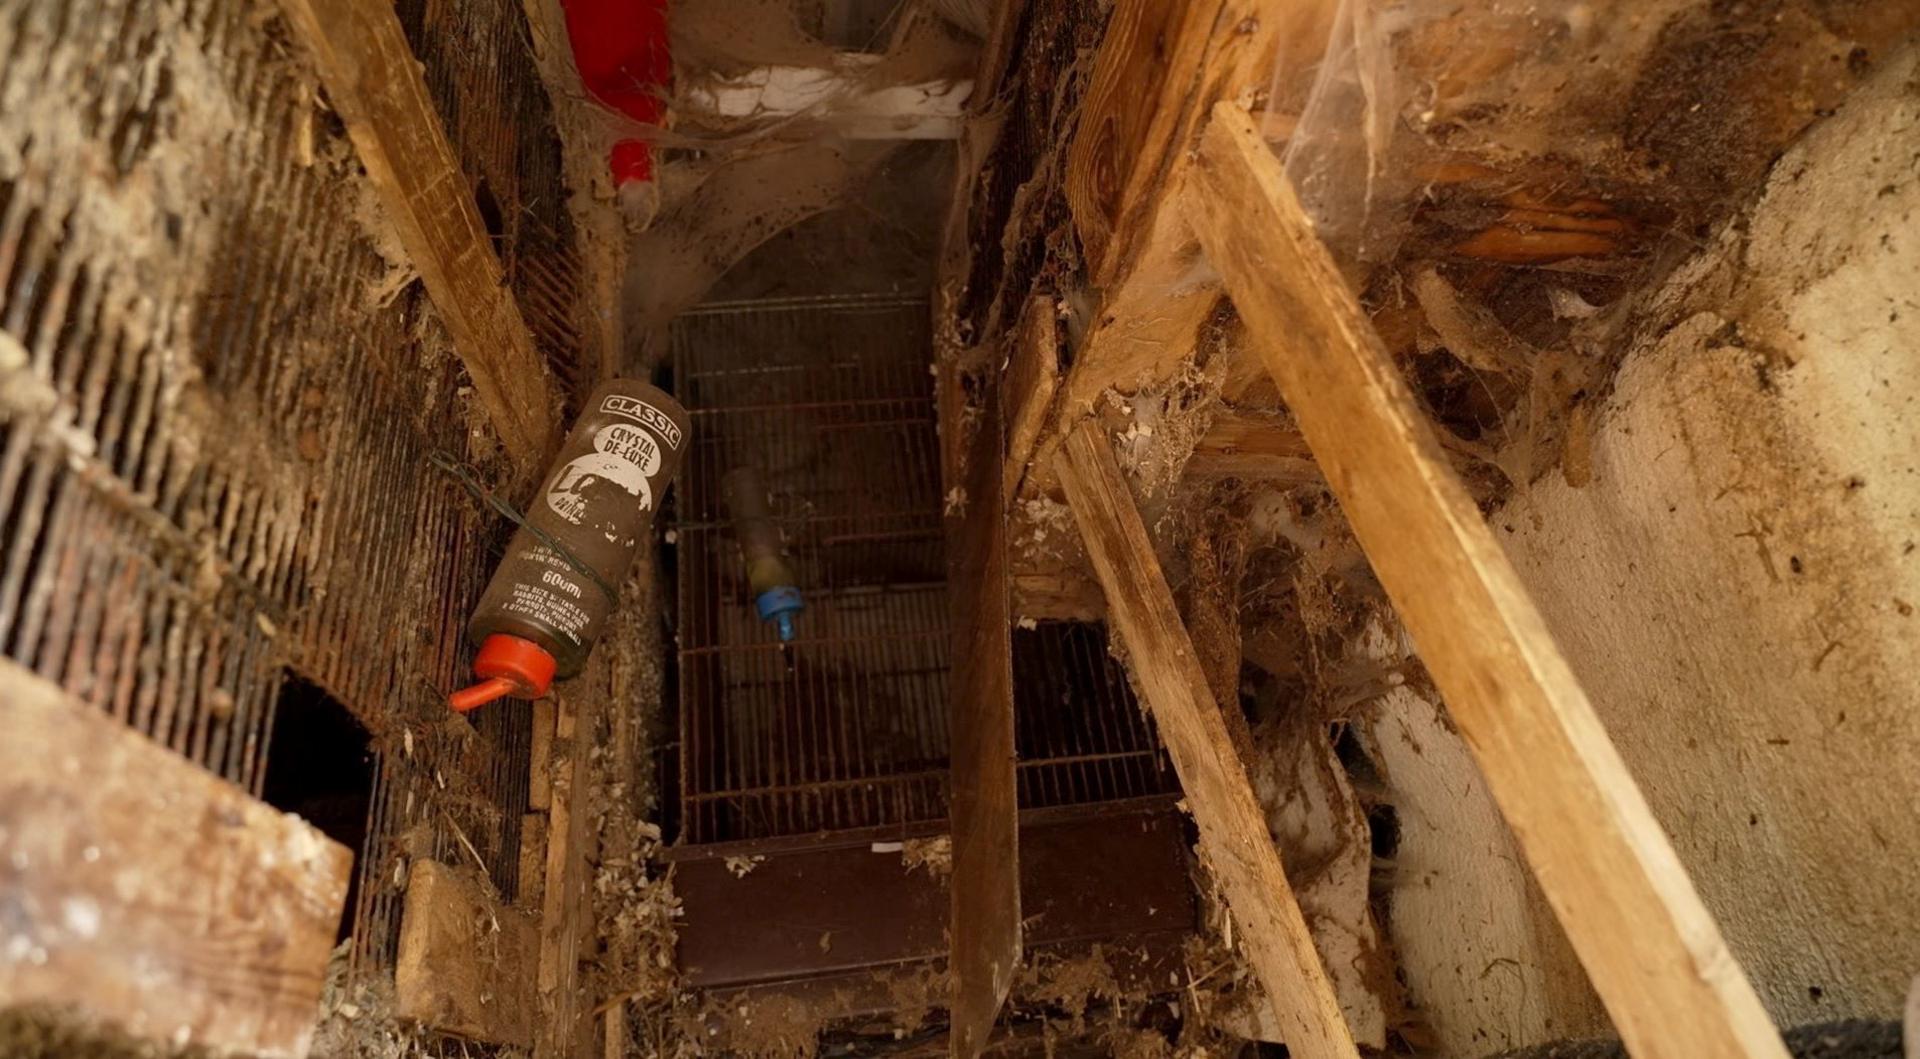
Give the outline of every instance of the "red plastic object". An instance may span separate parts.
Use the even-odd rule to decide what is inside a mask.
[[[664,116],[664,97],[671,80],[672,67],[667,26],[667,0],[562,0],[577,68],[587,89],[603,103],[642,123],[658,125]],[[650,146],[642,140],[626,140],[613,145],[609,161],[616,185],[653,177]]]
[[[556,669],[556,660],[550,653],[532,641],[512,635],[494,634],[484,640],[473,664],[475,674],[484,679],[479,683],[449,695],[449,703],[457,712],[466,712],[503,697],[511,696],[535,699],[547,694]]]

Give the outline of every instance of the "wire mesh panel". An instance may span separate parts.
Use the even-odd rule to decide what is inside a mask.
[[[678,393],[693,417],[693,445],[679,484],[678,536],[681,838],[696,844],[945,819],[947,809],[949,608],[926,302],[889,295],[711,304],[677,320],[671,337]],[[1015,634],[1014,657],[1022,806],[1039,807],[1133,797],[1170,790],[1174,782],[1098,626],[1048,625]],[[721,477],[744,464],[761,469],[807,605],[790,646],[758,619],[721,494]]]
[[[463,675],[468,651],[459,630],[496,556],[503,527],[427,461],[429,452],[484,453],[491,443],[461,392],[466,378],[429,303],[381,251],[384,232],[346,135],[317,98],[314,77],[275,6],[234,0],[0,0],[0,225],[0,651],[207,769],[260,793],[283,686],[294,672],[350,711],[370,734],[377,767],[353,948],[356,970],[391,964],[408,858],[479,861],[503,892],[513,893],[531,724],[525,704],[502,708],[475,728],[449,725],[441,692]],[[487,49],[448,49],[447,59],[491,68]]]
[[[1137,704],[1123,667],[1109,655],[1105,627],[1080,623],[1044,623],[1033,629],[1015,629],[1012,644],[1019,805],[1024,809],[1123,799],[1176,791],[1179,785],[1147,719]]]
[[[675,324],[673,346],[679,395],[693,416],[693,446],[681,479],[678,533],[682,820],[687,841],[710,842],[941,818],[945,814],[947,609],[926,303],[889,296],[708,305]],[[726,471],[748,465],[761,469],[807,605],[790,646],[758,619],[719,489]]]

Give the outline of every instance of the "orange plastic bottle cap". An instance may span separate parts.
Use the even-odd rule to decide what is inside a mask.
[[[523,638],[507,634],[492,634],[484,640],[474,661],[473,670],[482,682],[450,694],[449,701],[454,711],[465,712],[503,697],[512,696],[536,699],[546,695],[557,667],[555,658],[538,644]]]

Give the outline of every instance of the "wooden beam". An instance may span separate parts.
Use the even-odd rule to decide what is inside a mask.
[[[478,883],[437,862],[418,858],[411,865],[395,965],[396,1012],[402,1017],[480,1041],[523,1047],[531,1045],[539,1013],[530,971],[538,958],[539,932],[533,917],[499,902]]]
[[[1288,420],[1276,414],[1243,412],[1229,409],[1216,414],[1207,431],[1193,451],[1183,471],[1186,476],[1200,479],[1231,477],[1277,485],[1319,484],[1322,476],[1297,428]]]
[[[1281,6],[1254,0],[1118,0],[1110,15],[1082,106],[1079,129],[1070,145],[1065,190],[1095,286],[1107,286],[1126,269],[1161,202],[1185,163],[1184,152],[1211,104],[1249,87],[1264,87],[1280,36],[1299,29],[1303,10],[1326,6],[1316,2]]]
[[[1197,243],[1175,211],[1156,214],[1137,261],[1133,262],[1124,279],[1108,292],[1061,385],[1049,426],[1036,448],[1031,480],[1041,490],[1050,490],[1052,456],[1069,427],[1094,411],[1096,404],[1110,388],[1133,392],[1169,377],[1192,356],[1202,329],[1222,297],[1217,284],[1206,272]]]
[[[1301,209],[1280,167],[1244,111],[1222,104],[1206,131],[1185,200],[1186,211],[1380,579],[1398,610],[1550,902],[1630,1051],[1637,1056],[1683,1056],[1710,1059],[1786,1056],[1780,1039],[1500,547],[1456,477],[1389,355]]]
[[[341,116],[398,237],[441,316],[472,381],[476,395],[508,451],[523,469],[542,461],[554,427],[554,398],[546,368],[504,277],[477,206],[435,110],[420,65],[409,46],[392,5],[381,0],[281,0],[284,11],[311,54],[334,110]]]
[[[1029,298],[1022,311],[1002,381],[1007,410],[1007,435],[1004,473],[1006,495],[1010,500],[1031,457],[1052,404],[1059,380],[1058,360],[1059,338],[1053,300],[1043,294]]]
[[[1189,167],[1193,140],[1213,102],[1268,87],[1280,61],[1289,85],[1316,60],[1336,5],[1320,0],[1278,5],[1257,0],[1117,0],[1095,61],[1078,128],[1069,150],[1065,190],[1100,301],[1024,479],[1023,496],[1053,492],[1052,460],[1065,430],[1087,414],[1109,388],[1131,393],[1168,379],[1194,357],[1199,339],[1222,296],[1216,279],[1205,267],[1190,232],[1172,203]]]
[[[952,1055],[969,1058],[982,1052],[1013,980],[1022,952],[1007,527],[999,389],[991,387],[967,452],[965,506],[948,520],[953,559],[953,665],[951,669],[951,822],[953,841],[950,939]]]
[[[1190,481],[1228,478],[1282,488],[1325,485],[1319,469],[1297,428],[1283,414],[1225,408],[1216,412],[1208,428],[1192,452],[1181,473]],[[1017,619],[1086,621],[1104,621],[1105,605],[1100,589],[1080,563],[1070,557],[1016,554],[1012,561],[1013,616]],[[1011,484],[1026,451],[1014,441],[1009,441],[1006,476]],[[1017,391],[1022,374],[1019,364],[1020,352],[1017,347],[1007,373],[1008,389]],[[1053,477],[1049,468],[1045,478],[1051,484]],[[1043,468],[1034,467],[1036,480]]]
[[[56,685],[12,662],[0,660],[0,844],[0,1008],[41,1003],[107,1023],[139,1038],[253,1055],[306,1056],[345,899],[352,854],[297,817],[282,813],[62,692]]]
[[[540,1003],[540,1018],[534,1044],[535,1059],[560,1059],[578,1054],[583,1035],[591,1028],[579,986],[581,942],[590,927],[588,907],[587,814],[584,804],[591,778],[583,735],[592,728],[581,713],[603,689],[577,683],[556,695],[556,725],[552,751],[551,782],[536,982]]]
[[[1222,886],[1253,969],[1273,1007],[1292,1053],[1306,1059],[1357,1059],[1357,1051],[1311,937],[1198,656],[1184,628],[1131,493],[1099,428],[1091,420],[1082,422],[1067,438],[1059,460],[1059,478],[1107,599],[1110,625],[1118,631],[1137,690],[1152,712],[1200,832],[1200,845]]]
[[[535,913],[544,907],[544,884],[548,849],[547,832],[549,824],[548,815],[544,812],[529,812],[522,815],[516,889],[516,905]]]
[[[1049,620],[1086,622],[1101,621],[1105,619],[1105,601],[1097,583],[1076,567],[1055,564],[1046,569],[1020,570],[1017,566],[1011,580],[1013,601],[1012,613],[1016,620]]]
[[[544,811],[550,807],[553,783],[552,767],[553,743],[556,732],[556,700],[550,697],[535,701],[532,706],[529,777],[529,808]]]

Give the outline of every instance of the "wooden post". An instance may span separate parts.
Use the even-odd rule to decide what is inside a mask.
[[[1134,502],[1105,438],[1091,420],[1080,423],[1066,438],[1056,469],[1107,600],[1109,622],[1119,633],[1137,689],[1152,712],[1200,833],[1200,845],[1222,886],[1252,967],[1274,1009],[1291,1052],[1303,1059],[1356,1059],[1358,1054],[1244,770]]]
[[[584,735],[591,728],[590,719],[582,716],[583,703],[596,693],[591,687],[578,687],[558,693],[552,760],[550,805],[536,981],[542,1020],[534,1039],[535,1059],[556,1059],[577,1054],[582,1032],[592,1027],[582,1018],[583,998],[578,987],[582,936],[591,927],[587,907],[587,815],[581,802],[587,795],[590,778]]]
[[[446,325],[481,402],[507,450],[524,469],[540,462],[553,431],[553,399],[548,374],[504,277],[477,206],[433,106],[424,77],[391,4],[378,0],[281,0],[287,16],[312,55],[334,110],[341,116],[398,237]]]
[[[1207,129],[1184,197],[1187,214],[1389,596],[1406,625],[1543,889],[1629,1050],[1637,1057],[1784,1059],[1787,1051],[1500,547],[1452,471],[1397,368],[1303,213],[1283,172],[1243,109],[1222,104]]]
[[[538,956],[538,928],[532,916],[503,904],[479,884],[435,861],[420,858],[412,862],[404,905],[395,972],[396,1013],[402,1017],[477,1040],[522,1047],[532,1044],[539,1011],[531,974]]]
[[[1059,337],[1052,298],[1036,295],[1025,303],[1013,339],[1013,345],[1000,387],[1003,392],[1007,425],[1003,475],[1005,492],[1010,501],[1039,440],[1057,388]]]
[[[953,846],[951,889],[952,1054],[962,1058],[981,1054],[1012,982],[1022,951],[1017,832],[1017,799],[1011,658],[1004,445],[997,387],[991,387],[969,448],[964,508],[949,519],[953,561],[953,665],[951,669],[951,819]]]
[[[12,662],[0,660],[0,945],[0,1008],[43,1003],[113,1025],[138,1038],[252,1055],[302,1057],[307,1054],[344,902],[353,854],[300,819],[272,808],[60,690],[56,685]]]

